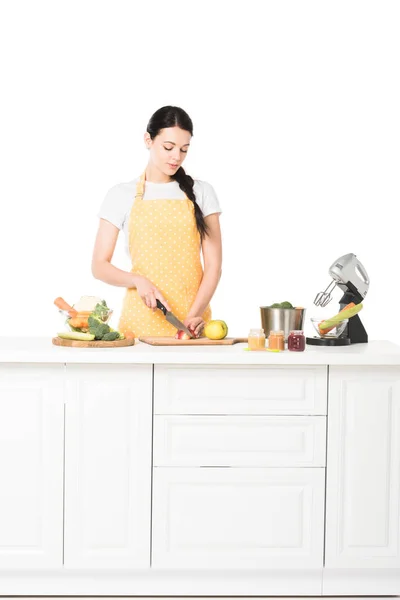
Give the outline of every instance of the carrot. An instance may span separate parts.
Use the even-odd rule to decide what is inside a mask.
[[[70,317],[74,317],[77,315],[77,311],[66,302],[62,297],[59,297],[54,300],[54,304],[61,310],[67,312]]]
[[[83,328],[87,328],[89,327],[88,322],[88,318],[86,317],[81,317],[78,316],[70,318],[68,322],[72,327],[80,329]]]
[[[325,335],[335,327],[330,327],[325,329],[321,329],[319,323],[319,331],[321,335]],[[351,302],[338,312],[341,312],[348,309],[349,309],[355,306],[355,302]],[[322,321],[321,322],[322,324]]]

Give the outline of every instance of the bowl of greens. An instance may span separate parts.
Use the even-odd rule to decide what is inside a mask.
[[[274,303],[268,306],[264,306],[260,307],[262,327],[267,338],[271,331],[282,330],[284,333],[285,340],[286,342],[291,330],[303,330],[304,326],[306,309],[302,307],[295,307],[290,301],[285,301],[278,303]]]

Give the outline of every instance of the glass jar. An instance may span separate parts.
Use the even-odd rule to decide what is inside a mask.
[[[306,342],[303,330],[293,330],[289,332],[288,341],[288,350],[300,352],[305,350]]]
[[[265,349],[265,345],[266,337],[263,329],[250,329],[248,337],[248,346],[250,350],[261,350]]]
[[[275,331],[271,331],[268,340],[268,347],[272,350],[278,350],[282,351],[285,349],[285,345],[284,332],[281,330],[277,330]]]

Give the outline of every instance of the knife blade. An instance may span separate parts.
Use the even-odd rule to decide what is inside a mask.
[[[190,338],[195,338],[194,334],[170,311],[168,311],[166,307],[157,299],[156,302],[158,308],[162,311],[166,318],[166,320],[178,330],[183,330],[186,334],[190,336]]]

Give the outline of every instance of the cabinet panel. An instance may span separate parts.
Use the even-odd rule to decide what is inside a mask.
[[[151,454],[152,400],[152,367],[148,365],[138,366],[102,365],[101,369],[97,366],[67,365],[68,396],[66,410],[66,450],[65,479],[66,493],[65,516],[65,567],[120,567],[129,568],[150,566]]]
[[[326,415],[327,370],[325,366],[278,367],[262,366],[244,367],[199,365],[195,367],[187,366],[155,365],[155,388],[154,392],[155,414],[259,414]]]
[[[328,429],[326,567],[378,568],[400,567],[400,395],[400,370],[395,367],[374,367],[367,369],[332,367],[330,371]]]
[[[158,466],[303,466],[325,467],[326,431],[326,418],[321,416],[304,417],[300,416],[208,416],[156,415],[154,421],[154,454],[153,465]]]
[[[323,565],[324,469],[198,468],[161,468],[154,468],[153,497],[153,542],[152,565],[161,568],[287,568],[317,568]]]
[[[63,466],[64,392],[64,367],[60,365],[42,366],[10,365],[0,367],[0,568],[57,568],[62,566],[63,522]]]

